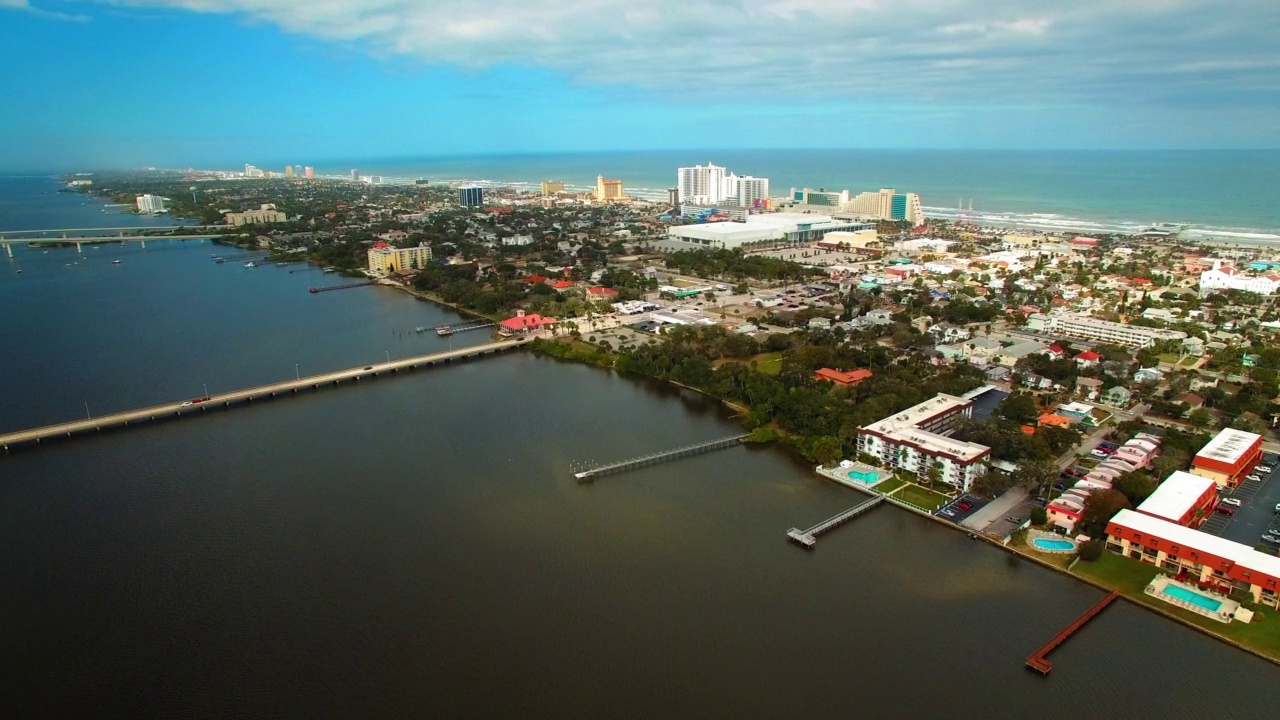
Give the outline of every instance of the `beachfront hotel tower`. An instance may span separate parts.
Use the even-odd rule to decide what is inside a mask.
[[[597,179],[595,194],[595,198],[597,202],[607,202],[623,199],[623,183],[621,180],[607,179],[600,175]]]
[[[913,226],[923,225],[925,220],[919,196],[915,193],[898,193],[892,189],[882,189],[877,192],[864,192],[850,199],[841,206],[841,211],[879,220],[906,221]]]
[[[676,190],[678,203],[709,206],[719,204],[733,205],[748,208],[762,207],[769,198],[769,179],[750,176],[740,176],[727,170],[723,167],[709,163],[705,166],[682,167],[678,169]]]

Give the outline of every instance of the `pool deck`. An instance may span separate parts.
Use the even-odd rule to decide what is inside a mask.
[[[1073,540],[1057,534],[1034,529],[1030,529],[1027,534],[1026,543],[1029,548],[1037,552],[1057,554],[1065,554],[1077,552],[1077,543]],[[1071,544],[1071,548],[1057,549],[1049,549],[1040,547],[1034,543],[1040,539],[1048,540],[1058,542],[1066,542]]]
[[[1145,593],[1162,601],[1223,623],[1230,623],[1241,606],[1239,603],[1224,596],[1219,596],[1209,593],[1194,586],[1174,580],[1164,575],[1157,575],[1144,589]],[[1171,596],[1165,590],[1171,586],[1212,600],[1221,603],[1217,611],[1212,611],[1194,603]]]

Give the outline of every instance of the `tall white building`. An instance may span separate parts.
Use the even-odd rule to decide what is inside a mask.
[[[741,176],[731,173],[725,178],[724,191],[724,199],[746,208],[754,208],[758,201],[762,203],[769,198],[769,182],[767,178],[758,178],[751,176]]]
[[[698,165],[691,167],[679,168],[677,185],[680,203],[690,202],[698,204],[711,204],[725,200],[724,192],[726,173],[726,168],[709,163],[707,166]]]
[[[141,214],[153,214],[166,212],[163,197],[150,194],[136,196],[136,201],[137,212]]]

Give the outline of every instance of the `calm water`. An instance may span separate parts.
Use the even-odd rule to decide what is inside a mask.
[[[1233,718],[1271,715],[1278,668],[1121,602],[1054,654],[1053,676],[1041,679],[1021,666],[1026,655],[1101,596],[1099,592],[894,508],[881,508],[823,538],[812,553],[786,543],[785,530],[814,523],[861,499],[774,451],[737,448],[577,485],[569,473],[570,461],[618,458],[726,434],[737,427],[714,402],[667,387],[522,353],[54,445],[0,458],[1,698],[36,710],[23,716],[304,717],[1217,717],[1229,701]],[[19,250],[20,276],[0,257],[0,337],[4,338],[0,428],[10,429],[77,416],[85,398],[104,411],[289,376],[296,361],[308,373],[435,349],[442,340],[399,332],[456,316],[393,291],[369,288],[311,296],[304,288],[326,280],[320,273],[211,264],[208,245],[169,243],[150,248],[89,251],[87,264],[67,266],[75,252]]]
[[[887,187],[919,193],[930,217],[954,217],[961,200],[976,221],[1066,232],[1133,232],[1156,221],[1191,223],[1187,238],[1216,237],[1280,241],[1280,204],[1275,203],[1275,189],[1280,183],[1280,150],[1246,151],[950,151],[928,150],[716,150],[430,158],[351,162],[319,168],[324,173],[345,174],[351,166],[366,174],[453,179],[536,182],[558,178],[580,188],[594,187],[596,175],[622,179],[628,192],[665,198],[665,189],[675,185],[677,167],[713,162],[741,174],[769,177],[773,195],[784,195],[790,187],[848,189],[853,193]]]

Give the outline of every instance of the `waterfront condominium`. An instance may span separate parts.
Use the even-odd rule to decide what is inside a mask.
[[[937,467],[941,481],[967,491],[972,483],[986,472],[991,450],[986,446],[954,439],[947,435],[962,418],[972,417],[973,402],[955,396],[940,394],[933,398],[859,429],[857,436],[858,452],[872,457],[887,466],[903,470],[924,479],[929,477],[931,468]]]
[[[724,200],[732,202],[738,206],[748,208],[763,208],[769,196],[769,180],[765,178],[759,178],[751,176],[741,176],[731,173],[725,178],[724,193]]]
[[[540,187],[541,195],[545,197],[554,195],[565,190],[565,183],[562,181],[542,181]]]
[[[890,221],[907,221],[913,226],[923,225],[925,220],[919,196],[915,193],[898,193],[892,189],[882,189],[877,192],[864,192],[842,203],[840,208],[842,212],[852,213],[864,217]]]
[[[135,201],[138,214],[154,214],[167,212],[164,202],[164,198],[160,196],[151,194],[145,194],[136,197]]]
[[[1223,430],[1203,447],[1195,456],[1192,462],[1191,473],[1213,480],[1220,487],[1234,488],[1261,462],[1263,454],[1262,445],[1263,439],[1261,435],[1235,429],[1228,428]]]
[[[377,242],[368,252],[368,269],[371,275],[383,276],[393,273],[403,273],[425,268],[432,258],[431,248],[424,243],[416,247],[398,248],[393,247],[383,242]]]
[[[473,186],[458,187],[458,201],[461,206],[466,207],[479,207],[483,205],[484,201],[484,190],[481,186]]]

